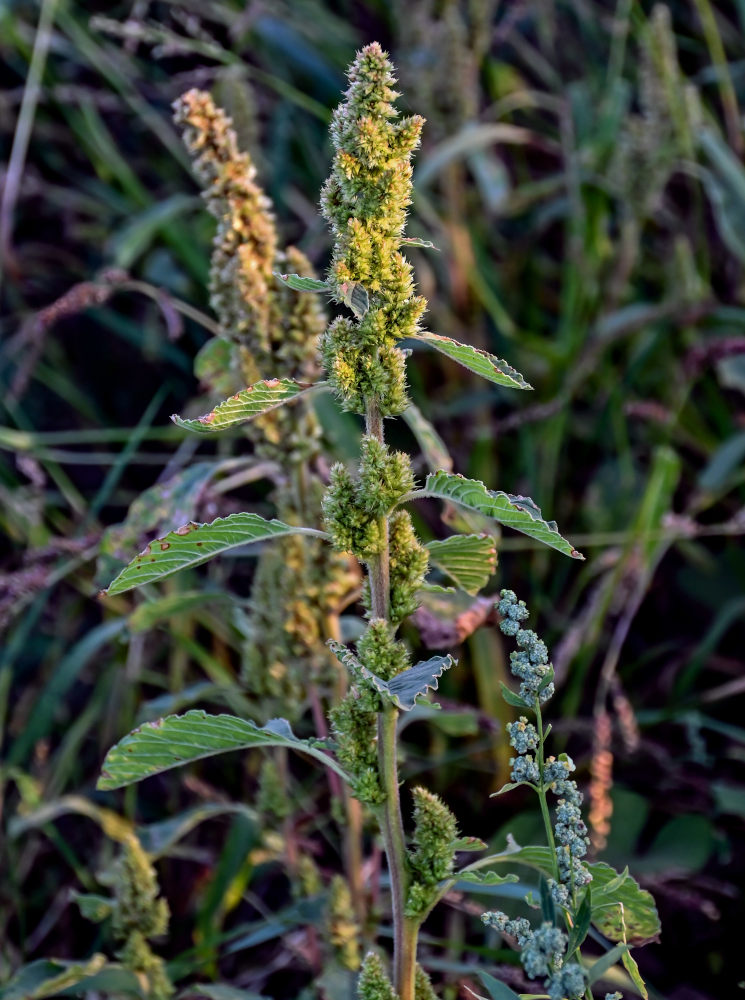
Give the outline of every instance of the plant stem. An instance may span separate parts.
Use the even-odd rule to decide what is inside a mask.
[[[541,811],[548,845],[551,850],[554,877],[558,882],[558,865],[554,835],[549,812],[544,781],[544,767],[545,763],[544,742],[544,731],[539,699],[535,700],[535,712],[539,737],[538,750],[538,761],[540,776],[540,784],[537,790],[540,802]]]
[[[418,928],[418,922],[407,918],[404,913],[410,878],[408,869],[400,799],[397,754],[397,732],[398,710],[392,705],[386,704],[378,717],[378,763],[385,800],[379,812],[379,816],[390,876],[394,935],[394,987],[401,1000],[414,1000],[414,989]],[[368,566],[371,592],[371,610],[373,618],[388,619],[390,587],[388,523],[385,517],[379,521],[383,543],[380,553],[369,560]],[[383,420],[374,400],[368,400],[366,410],[366,431],[383,444],[384,440]]]

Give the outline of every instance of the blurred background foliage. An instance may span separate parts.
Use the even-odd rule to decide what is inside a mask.
[[[107,945],[105,925],[93,927],[74,904],[74,892],[93,892],[135,822],[171,907],[171,933],[161,949],[173,979],[217,979],[268,997],[290,997],[321,976],[317,922],[339,856],[325,787],[302,762],[293,762],[294,837],[322,874],[316,893],[298,901],[281,861],[288,820],[277,832],[259,795],[259,755],[221,758],[114,796],[93,792],[104,750],[139,721],[194,704],[266,717],[240,684],[253,560],[228,558],[167,582],[156,592],[98,603],[95,592],[154,532],[239,509],[273,510],[241,436],[205,443],[168,423],[171,411],[202,413],[205,395],[192,373],[194,355],[215,330],[206,286],[213,229],[171,118],[171,102],[191,86],[209,89],[230,114],[276,208],[280,230],[322,270],[330,245],[316,202],[331,159],[325,130],[356,47],[377,38],[398,64],[404,107],[427,117],[408,234],[435,242],[441,253],[410,251],[430,307],[427,327],[505,356],[536,387],[532,395],[505,393],[436,356],[415,353],[409,365],[413,399],[440,434],[457,470],[497,488],[529,494],[589,558],[579,567],[512,534],[499,541],[500,565],[488,593],[508,584],[529,602],[552,646],[559,685],[554,724],[589,789],[595,853],[631,870],[657,898],[664,935],[638,957],[655,995],[677,1000],[734,996],[743,982],[732,948],[739,941],[745,861],[745,753],[743,643],[745,636],[745,166],[745,3],[684,0],[656,5],[629,0],[134,0],[106,3],[6,0],[0,5],[2,189],[1,201],[0,488],[3,543],[0,579],[0,810],[0,981],[23,963],[47,956],[78,960]],[[461,667],[445,680],[439,722],[415,717],[404,733],[404,774],[440,792],[470,832],[496,843],[531,838],[536,818],[519,796],[488,800],[506,773],[503,641],[488,620],[489,602],[428,607],[408,633],[412,644],[461,639]],[[426,925],[425,965],[453,999],[479,959],[507,974],[515,954],[491,947],[477,920],[478,896],[447,906]],[[339,457],[356,454],[359,427],[324,403],[319,408],[329,449]],[[425,508],[418,525],[430,538],[444,535],[437,509]],[[329,975],[309,996],[346,996]],[[417,450],[404,424],[392,431],[400,447]]]

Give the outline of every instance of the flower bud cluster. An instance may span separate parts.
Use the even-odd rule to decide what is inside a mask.
[[[534,931],[526,918],[510,920],[505,913],[492,911],[482,914],[482,922],[515,939],[520,949],[520,959],[528,979],[544,978],[544,985],[551,1000],[576,1000],[585,993],[585,979],[581,966],[576,963],[565,963],[568,936],[550,922],[544,922]]]
[[[357,985],[357,1000],[399,1000],[384,969],[381,958],[373,952],[369,952],[364,959],[359,979]]]
[[[575,769],[572,759],[563,754],[559,759],[549,758],[544,767],[543,783],[558,797],[555,813],[555,823],[554,830],[559,881],[549,879],[549,887],[553,898],[558,905],[567,907],[571,904],[576,890],[590,883],[593,877],[582,860],[586,855],[589,844],[587,829],[581,815],[583,796],[574,780],[568,777]]]
[[[314,381],[318,373],[319,340],[327,321],[318,297],[296,292],[279,283],[272,272],[312,275],[312,267],[303,253],[292,246],[280,251],[271,203],[256,181],[256,171],[249,155],[239,150],[232,122],[207,92],[191,89],[174,103],[175,121],[182,128],[184,141],[194,159],[194,170],[202,185],[209,210],[218,220],[211,261],[210,280],[211,304],[217,316],[222,341],[208,342],[197,360],[198,373],[223,394],[236,391],[267,377],[293,378],[303,382]],[[318,453],[321,428],[310,410],[303,405],[277,409],[248,424],[246,432],[262,454],[281,463],[302,461]],[[225,375],[226,364],[233,369],[232,380]]]
[[[346,409],[364,412],[366,400],[372,400],[384,416],[397,415],[407,406],[403,353],[396,345],[399,339],[414,335],[427,302],[415,294],[411,267],[400,251],[407,210],[411,200],[411,156],[419,141],[423,119],[417,116],[396,120],[393,67],[380,46],[375,42],[359,52],[349,72],[350,85],[344,102],[335,110],[330,131],[335,151],[333,170],[322,192],[322,211],[332,228],[335,245],[328,281],[337,302],[351,302],[355,288],[362,287],[368,295],[367,310],[355,309],[356,319],[338,318],[329,328],[322,341],[324,366]]]
[[[519,623],[528,617],[528,611],[524,602],[518,601],[514,592],[510,590],[502,590],[497,608],[502,618],[499,626],[503,634],[514,638],[520,650],[510,653],[510,662],[511,672],[522,681],[519,692],[521,698],[531,705],[537,696],[542,704],[554,694],[553,669],[549,662],[547,646],[532,630],[522,629]]]
[[[403,453],[393,452],[385,445],[372,436],[364,436],[362,444],[360,475],[356,484],[347,468],[339,463],[332,468],[329,487],[323,501],[323,510],[326,527],[337,550],[351,552],[364,562],[381,553],[386,543],[385,519],[395,505],[413,488],[414,482],[409,457]]]
[[[413,849],[409,855],[409,864],[413,876],[406,907],[407,916],[413,917],[425,913],[436,897],[438,884],[452,873],[455,854],[454,844],[458,835],[456,818],[438,796],[421,787],[415,787],[412,792],[414,803],[413,817],[414,821]]]
[[[555,902],[565,908],[571,906],[576,890],[591,882],[591,875],[583,861],[589,845],[586,826],[580,813],[583,797],[571,775],[575,769],[573,761],[565,754],[546,758],[536,727],[521,716],[517,722],[506,724],[510,742],[519,755],[510,760],[512,781],[529,783],[540,789],[548,790],[557,796],[554,831],[558,878],[549,880],[550,891]],[[512,591],[502,590],[498,609],[502,617],[500,628],[505,634],[514,637],[522,651],[511,654],[512,669],[523,681],[519,695],[534,706],[534,710],[553,693],[553,684],[546,680],[553,676],[546,645],[533,631],[523,629],[519,624],[530,616],[526,606]],[[536,757],[527,751],[537,751]]]
[[[115,866],[114,879],[113,934],[124,942],[118,954],[123,965],[145,981],[147,996],[153,1000],[167,1000],[176,992],[168,977],[163,959],[152,951],[148,939],[164,935],[169,927],[169,908],[166,900],[158,896],[159,889],[155,871],[148,856],[133,834],[125,841],[123,855]]]

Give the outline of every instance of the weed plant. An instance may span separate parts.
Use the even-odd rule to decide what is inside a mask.
[[[364,913],[357,912],[338,877],[345,807],[332,809],[328,786],[282,748],[206,763],[121,798],[122,818],[108,813],[91,783],[106,746],[138,722],[207,703],[263,726],[271,714],[285,714],[304,737],[326,739],[320,713],[248,667],[256,643],[258,576],[231,557],[95,607],[90,566],[100,548],[100,525],[128,519],[106,535],[98,577],[102,586],[148,537],[244,508],[293,521],[277,504],[293,497],[271,456],[252,456],[236,434],[188,436],[164,419],[192,393],[191,357],[210,334],[202,359],[224,343],[204,295],[210,223],[185,193],[189,157],[168,121],[169,103],[188,86],[208,86],[227,104],[275,202],[282,229],[320,261],[326,240],[311,206],[327,164],[322,132],[348,55],[376,29],[388,34],[405,86],[404,105],[427,115],[409,228],[442,251],[407,245],[430,304],[427,327],[508,356],[536,388],[535,395],[479,388],[478,377],[412,338],[411,389],[471,478],[526,491],[568,526],[589,560],[581,566],[509,532],[499,542],[502,581],[530,600],[551,642],[557,689],[546,757],[569,749],[589,783],[590,855],[633,868],[664,910],[662,946],[643,950],[642,965],[663,994],[729,995],[737,986],[723,944],[737,908],[739,718],[735,702],[742,616],[740,391],[742,245],[733,222],[742,205],[738,15],[722,5],[657,4],[648,12],[620,2],[611,21],[603,4],[522,4],[518,18],[488,5],[418,4],[409,19],[364,2],[342,16],[321,2],[282,6],[282,60],[271,17],[228,33],[234,5],[221,1],[192,11],[118,8],[123,22],[89,22],[90,8],[46,2],[37,33],[35,4],[5,6],[1,44],[12,86],[0,122],[10,152],[14,128],[34,120],[23,183],[3,195],[3,289],[1,513],[9,554],[1,575],[0,620],[9,631],[0,658],[3,811],[0,980],[39,955],[94,955],[92,961],[37,963],[20,991],[97,990],[114,994],[146,990],[98,952],[118,953],[109,918],[94,930],[61,902],[66,884],[97,896],[135,826],[172,904],[169,936],[147,946],[166,955],[173,982],[219,977],[269,995],[295,996],[311,978],[313,994],[351,996],[349,972],[376,937],[388,949],[388,902],[371,807],[364,810]],[[436,561],[442,528],[432,503],[407,505],[434,569],[400,635],[437,653],[466,640],[445,680],[440,713],[420,704],[399,719],[404,828],[416,855],[414,784],[436,791],[500,857],[509,831],[521,845],[549,839],[527,786],[479,805],[537,750],[509,749],[501,726],[537,724],[529,709],[500,702],[500,682],[509,680],[492,597],[473,596],[474,579],[448,580]],[[519,901],[526,887],[460,880],[427,921],[418,954],[444,997],[475,975],[474,958],[518,992],[528,988],[500,926],[527,916],[536,932],[550,908],[551,865],[533,857],[540,917]],[[266,417],[314,413],[324,429],[314,475],[327,480],[326,460],[357,464],[356,420],[320,389]],[[267,593],[274,591],[285,544],[337,556],[321,537],[294,533],[257,548]],[[268,355],[257,373],[237,382],[230,357],[213,368],[209,405],[191,405],[188,419],[253,381],[283,376]],[[451,468],[441,442],[425,428],[415,474]],[[307,633],[323,664],[322,699],[347,675],[316,635]],[[442,509],[451,528],[477,535],[494,524],[448,502]],[[265,646],[278,652],[285,638],[279,601],[270,602]],[[336,621],[345,646],[361,642],[360,623],[346,611]],[[386,420],[387,440],[411,450],[404,421]],[[316,309],[322,299],[275,284],[276,294]],[[483,938],[474,909],[494,913]],[[262,437],[253,421],[244,428],[256,450]],[[628,944],[653,932],[626,926]],[[593,900],[604,875],[593,860]],[[281,274],[311,269],[277,262]],[[446,60],[457,99],[443,83]]]

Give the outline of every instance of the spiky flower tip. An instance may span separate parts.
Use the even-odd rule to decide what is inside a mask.
[[[351,306],[356,319],[341,318],[331,325],[324,338],[323,353],[328,375],[346,408],[363,412],[366,399],[374,399],[384,416],[400,413],[407,405],[403,357],[396,341],[415,334],[427,302],[415,293],[411,267],[400,251],[408,206],[411,200],[411,156],[419,141],[423,118],[415,116],[398,120],[393,104],[397,96],[392,65],[378,43],[372,43],[359,52],[349,71],[350,85],[344,102],[335,110],[330,131],[335,151],[333,170],[322,192],[322,211],[332,228],[335,244],[328,280],[335,299]]]
[[[455,854],[454,843],[458,835],[457,824],[454,815],[438,796],[421,787],[415,787],[412,792],[414,803],[414,848],[409,857],[409,862],[413,877],[406,910],[408,916],[417,916],[426,911],[435,898],[438,884],[452,873]]]
[[[399,1000],[385,971],[380,957],[373,952],[369,952],[364,959],[357,986],[357,994],[358,1000]]]
[[[255,180],[256,170],[248,154],[239,151],[231,120],[215,105],[210,93],[192,89],[174,103],[174,120],[183,130],[184,142],[194,158],[195,173],[205,188],[204,194],[210,211],[219,221],[214,241],[210,280],[212,304],[219,319],[222,336],[239,342],[251,340],[268,351],[274,286],[273,270],[277,253],[277,236],[270,202]]]
[[[144,995],[151,1000],[167,1000],[175,991],[167,975],[163,960],[152,951],[148,939],[165,934],[168,928],[169,910],[166,900],[158,897],[159,889],[155,871],[148,856],[136,837],[132,835],[125,841],[123,853],[115,868],[114,883],[113,932],[123,943],[118,953],[123,965],[134,973],[142,983]]]

